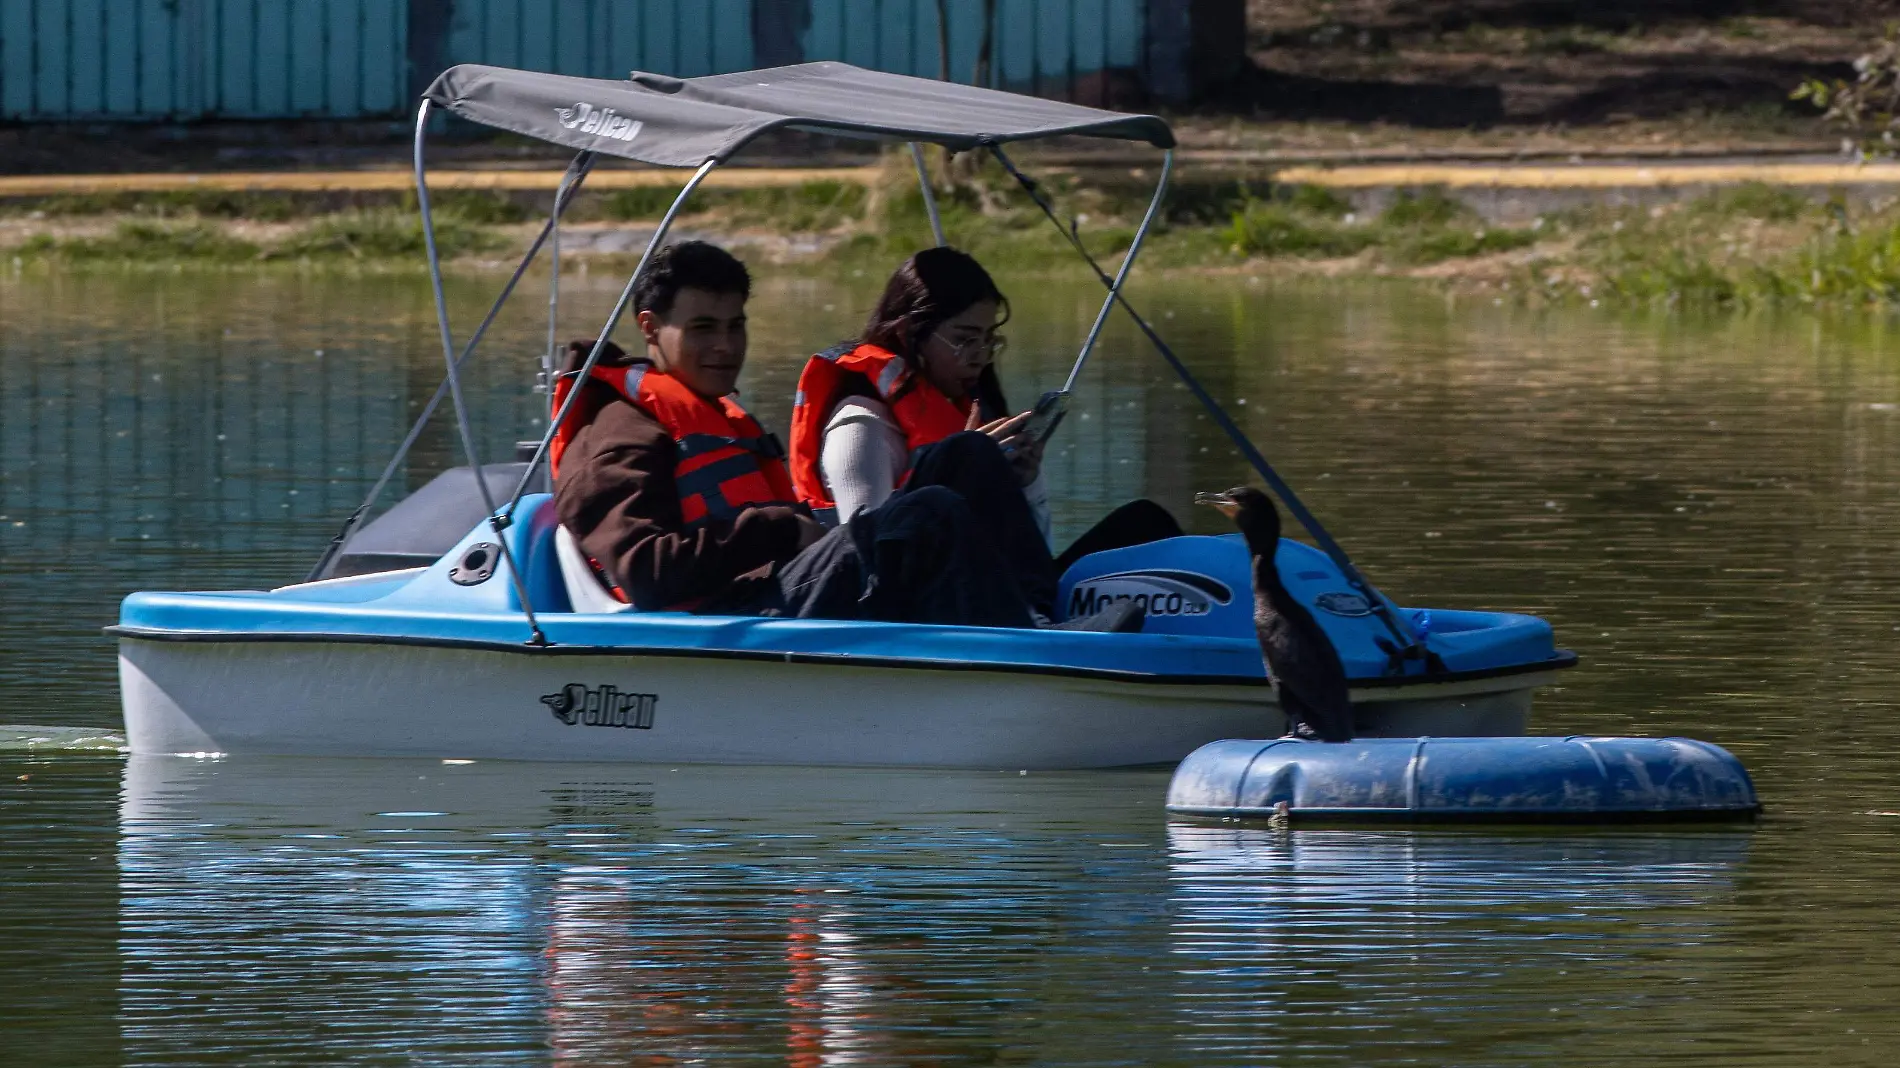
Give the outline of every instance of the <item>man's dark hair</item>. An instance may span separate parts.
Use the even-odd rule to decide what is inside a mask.
[[[743,263],[721,247],[702,241],[689,241],[665,246],[657,252],[635,286],[634,311],[650,311],[662,316],[669,313],[680,289],[695,288],[719,294],[736,294],[749,298],[751,285],[749,273]]]

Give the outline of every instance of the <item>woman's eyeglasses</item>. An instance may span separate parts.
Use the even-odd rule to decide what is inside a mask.
[[[992,363],[1007,348],[1007,340],[1003,335],[995,334],[970,338],[960,343],[952,343],[941,334],[933,334],[932,337],[942,343],[958,361],[965,363]]]

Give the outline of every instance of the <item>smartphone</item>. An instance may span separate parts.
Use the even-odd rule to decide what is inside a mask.
[[[1051,391],[1043,393],[1032,410],[1022,433],[1039,443],[1044,443],[1050,438],[1066,413],[1069,397],[1065,391]]]

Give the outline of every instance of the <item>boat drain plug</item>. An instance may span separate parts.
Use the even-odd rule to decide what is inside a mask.
[[[449,569],[448,576],[452,582],[464,586],[478,585],[491,577],[499,551],[499,545],[487,542],[479,542],[466,549],[457,564]]]

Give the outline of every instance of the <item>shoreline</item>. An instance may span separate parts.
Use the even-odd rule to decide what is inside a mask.
[[[1854,165],[1816,159],[1575,165],[1465,163],[1302,166],[1249,175],[1186,167],[1140,265],[1149,270],[1284,277],[1401,279],[1521,301],[1730,308],[1782,305],[1892,310],[1900,296],[1900,197],[1900,163]],[[422,271],[426,264],[407,171],[358,171],[0,177],[0,268],[15,272],[113,269],[326,270]],[[909,162],[888,157],[875,166],[814,169],[735,168],[714,173],[673,235],[718,240],[768,263],[885,264],[920,247],[929,228]],[[538,170],[446,170],[430,175],[444,264],[458,271],[509,270],[536,231],[559,172]],[[1063,239],[994,167],[933,177],[951,239],[980,256],[1021,269],[1084,273]],[[671,171],[606,169],[592,177],[562,229],[563,269],[629,269],[680,180]],[[1125,167],[1041,169],[1058,205],[1100,257],[1117,258],[1131,239],[1154,172]]]

